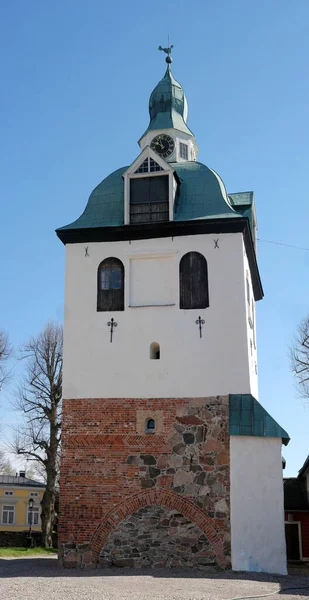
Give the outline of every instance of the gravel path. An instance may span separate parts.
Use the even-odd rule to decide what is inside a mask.
[[[172,570],[149,571],[111,570],[80,571],[59,569],[56,558],[0,559],[0,600],[194,600],[223,600],[241,596],[252,596],[258,594],[265,594],[281,589],[279,596],[285,600],[300,599],[309,597],[309,577],[295,575],[283,577],[260,574],[251,574],[227,572],[206,575],[200,572]],[[308,589],[283,592],[284,588],[308,586]],[[269,597],[276,600],[278,595]]]

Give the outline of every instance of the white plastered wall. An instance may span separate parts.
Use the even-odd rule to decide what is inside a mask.
[[[284,523],[283,488],[281,449],[282,442],[280,438],[270,438],[239,436],[231,436],[230,441],[231,514],[232,566],[233,570],[287,574],[286,559],[286,549]]]
[[[244,272],[244,253],[242,233],[187,236],[145,240],[81,244],[68,244],[66,248],[66,276],[64,342],[64,398],[105,397],[199,397],[232,393],[251,393],[248,357],[248,345]],[[206,309],[179,310],[179,264],[183,255],[190,251],[197,251],[205,255],[208,265],[210,307]],[[97,312],[97,270],[101,261],[108,257],[120,258],[125,268],[125,311]],[[160,343],[160,360],[151,360],[148,355],[151,342]],[[117,321],[112,344],[107,323],[112,317]],[[195,321],[200,316],[205,320],[201,339]],[[135,274],[142,274],[142,281],[138,278],[134,281]],[[215,247],[214,239],[218,239],[219,249]],[[139,304],[155,305],[138,307]],[[85,246],[89,248],[85,257]]]
[[[247,256],[244,249],[244,283],[246,288],[246,292],[247,334],[248,351],[249,371],[251,391],[252,395],[258,400],[258,366],[257,349],[256,326],[256,318],[255,303],[252,284],[252,280]],[[246,281],[248,275],[249,291],[249,298],[250,302],[248,302],[247,289],[247,285]]]

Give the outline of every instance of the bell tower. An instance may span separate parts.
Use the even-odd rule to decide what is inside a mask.
[[[257,400],[258,394],[255,303],[264,297],[255,252],[256,215],[253,192],[228,194],[221,178],[214,170],[197,161],[198,148],[194,136],[187,124],[187,101],[182,87],[171,73],[171,48],[160,49],[167,53],[167,69],[149,99],[150,124],[139,141],[140,152],[132,164],[113,171],[92,191],[84,212],[75,222],[57,229],[57,235],[66,246],[63,411],[63,436],[60,493],[60,558],[63,565],[148,567],[206,567],[214,565],[244,570],[286,571],[281,470],[281,442],[288,443],[288,434],[269,416]]]

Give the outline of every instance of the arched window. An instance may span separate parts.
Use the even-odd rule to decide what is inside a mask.
[[[160,346],[157,342],[153,342],[150,346],[150,359],[160,359]]]
[[[97,295],[97,311],[120,311],[124,310],[124,268],[123,264],[118,258],[110,257],[101,262],[98,268]]]
[[[155,423],[154,419],[150,418],[152,419],[148,419],[146,423],[146,431],[149,432],[154,433],[155,429]]]
[[[204,256],[197,252],[189,252],[183,256],[180,262],[180,309],[196,309],[207,308],[209,305],[208,278],[207,262]]]

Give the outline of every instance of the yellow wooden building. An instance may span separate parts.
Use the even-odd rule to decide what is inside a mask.
[[[0,532],[24,532],[28,531],[31,523],[31,528],[33,532],[41,532],[41,521],[40,517],[41,511],[41,502],[45,488],[45,484],[25,477],[25,472],[20,471],[19,475],[14,476],[8,475],[0,475]]]

